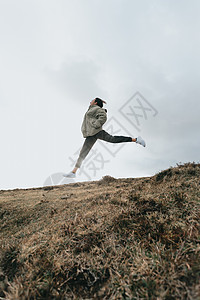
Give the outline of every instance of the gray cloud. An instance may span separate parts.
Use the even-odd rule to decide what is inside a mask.
[[[55,70],[46,68],[45,73],[48,78],[50,83],[57,86],[58,89],[61,89],[65,96],[67,96],[71,99],[76,101],[80,101],[91,100],[96,97],[102,97],[102,98],[106,97],[106,90],[101,85],[100,87],[101,77],[104,76],[102,71],[100,66],[99,66],[94,62],[90,60],[70,60],[70,61],[62,63],[59,69]]]

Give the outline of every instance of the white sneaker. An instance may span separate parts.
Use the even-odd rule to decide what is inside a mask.
[[[138,136],[136,142],[137,143],[143,146],[144,148],[146,145],[146,144],[144,140],[143,140],[141,136]]]
[[[71,178],[75,178],[76,176],[76,174],[71,171],[72,172],[66,173],[68,174],[63,174],[63,177]]]

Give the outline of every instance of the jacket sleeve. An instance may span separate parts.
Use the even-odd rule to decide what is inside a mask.
[[[97,119],[93,120],[92,125],[97,129],[101,127],[106,121],[107,119],[107,115],[104,109],[100,109],[97,111],[96,118]]]

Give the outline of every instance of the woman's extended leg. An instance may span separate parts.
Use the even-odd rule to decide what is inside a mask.
[[[97,139],[103,140],[112,143],[132,142],[135,142],[145,147],[146,146],[145,142],[140,136],[136,138],[129,137],[125,136],[113,136],[107,133],[106,131],[102,130],[93,136],[87,137],[80,152],[79,157],[74,168],[70,173],[62,175],[65,177],[73,178],[74,177],[77,170],[81,165],[83,161],[86,157],[91,149],[95,143]]]
[[[95,135],[90,137],[87,137],[80,152],[79,157],[76,164],[74,169],[71,171],[74,173],[76,173],[77,169],[80,168],[81,165],[83,161],[86,157],[89,152],[93,146],[97,139],[105,140],[105,141],[113,143],[130,142],[136,142],[136,139],[130,137],[120,136],[113,136],[107,133],[107,132],[103,130],[101,131]]]
[[[95,135],[97,139],[100,139],[111,143],[115,143],[130,142],[135,142],[138,140],[136,139],[131,137],[123,136],[113,136],[106,132],[106,131],[103,130],[101,131]]]

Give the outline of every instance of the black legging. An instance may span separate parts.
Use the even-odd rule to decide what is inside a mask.
[[[133,142],[131,137],[119,136],[113,136],[107,133],[106,131],[102,130],[101,131],[94,135],[86,138],[82,148],[80,152],[79,157],[77,161],[75,167],[79,169],[83,161],[86,157],[97,140],[98,139],[106,141],[112,143]]]

